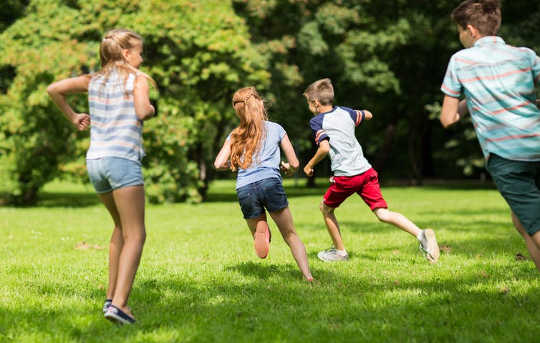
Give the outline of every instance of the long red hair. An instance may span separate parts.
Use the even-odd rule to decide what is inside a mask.
[[[267,120],[267,116],[262,99],[259,95],[254,87],[245,87],[235,92],[233,96],[232,103],[234,109],[240,120],[240,125],[231,132],[231,153],[230,157],[231,165],[231,169],[235,172],[238,168],[247,169],[252,164],[253,158],[259,150],[265,134],[265,126],[264,121]]]

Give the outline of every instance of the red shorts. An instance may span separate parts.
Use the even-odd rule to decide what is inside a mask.
[[[377,172],[372,167],[368,170],[361,174],[349,177],[350,176],[338,176],[334,177],[334,181],[324,195],[324,202],[328,207],[336,208],[347,198],[354,193],[358,193],[369,207],[372,211],[378,208],[388,208],[387,204],[382,196],[379,185]]]

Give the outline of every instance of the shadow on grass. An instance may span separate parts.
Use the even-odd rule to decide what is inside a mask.
[[[40,192],[37,204],[29,206],[1,205],[4,207],[23,208],[27,207],[48,208],[64,207],[73,208],[80,208],[94,206],[101,203],[101,202],[96,194],[91,192]]]
[[[176,341],[199,342],[323,342],[327,341],[352,342],[376,342],[399,341],[406,337],[408,341],[484,341],[513,342],[517,336],[524,342],[534,341],[537,333],[527,325],[538,320],[537,310],[540,303],[540,296],[534,286],[522,292],[508,283],[507,274],[514,279],[533,284],[538,274],[524,265],[497,267],[482,274],[480,270],[457,270],[451,275],[418,276],[406,281],[381,273],[348,276],[321,270],[313,271],[319,283],[310,285],[298,279],[298,270],[291,276],[292,266],[266,266],[253,263],[241,263],[224,268],[227,272],[236,271],[244,275],[255,276],[255,280],[221,277],[210,283],[201,283],[194,279],[177,277],[157,268],[156,277],[136,281],[131,302],[139,321],[136,326],[117,328],[105,321],[99,312],[104,297],[94,292],[81,292],[78,296],[91,298],[95,308],[71,304],[50,311],[46,306],[14,309],[0,305],[2,319],[3,335],[32,333],[37,339],[54,335],[58,340],[97,341],[138,341],[155,342]],[[72,290],[63,288],[55,282],[43,287],[36,295],[44,292],[60,297],[73,295]],[[84,324],[75,319],[81,316],[90,317]]]
[[[247,262],[244,262],[231,266],[226,267],[225,270],[230,271],[235,271],[245,276],[251,276],[256,277],[261,280],[267,280],[270,278],[278,276],[284,279],[288,279],[293,282],[299,280],[301,274],[300,273],[298,268],[294,265],[289,264],[285,265],[276,265],[274,264],[270,265],[257,263],[251,261]],[[326,279],[333,279],[337,278],[337,274],[323,269],[315,268],[311,265],[310,269],[312,274],[316,274],[320,277],[324,277]]]
[[[100,199],[98,197],[95,193],[87,193],[79,192],[75,193],[69,192],[70,193],[45,193],[41,195],[38,204],[39,207],[85,207],[94,206],[101,203]]]

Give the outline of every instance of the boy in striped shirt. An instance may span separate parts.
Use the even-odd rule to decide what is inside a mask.
[[[444,127],[452,125],[468,112],[470,113],[479,142],[486,160],[486,166],[500,192],[511,208],[513,223],[525,240],[528,250],[540,272],[540,113],[535,88],[540,80],[540,59],[531,49],[511,47],[496,35],[501,23],[501,12],[498,0],[468,0],[461,3],[452,13],[452,19],[457,24],[460,40],[465,48],[451,57],[441,89],[445,95],[440,120]],[[459,101],[461,95],[465,95],[465,100]]]

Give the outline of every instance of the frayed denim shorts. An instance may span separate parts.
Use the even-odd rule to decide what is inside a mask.
[[[265,213],[265,208],[269,212],[274,212],[288,207],[287,197],[282,185],[281,179],[275,177],[271,177],[248,184],[237,189],[237,196],[244,218],[247,219],[255,218]]]
[[[131,186],[144,185],[144,182],[140,162],[118,157],[105,157],[97,159],[87,159],[87,167],[89,178],[97,193],[107,193],[120,188]]]

